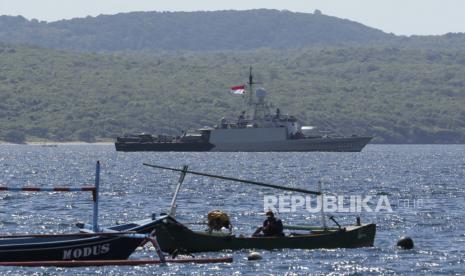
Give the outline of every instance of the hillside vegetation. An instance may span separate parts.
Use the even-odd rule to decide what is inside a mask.
[[[63,20],[49,23],[33,19],[28,20],[21,16],[0,16],[0,42],[37,45],[48,48],[90,52],[133,51],[156,51],[160,50],[179,51],[251,50],[260,48],[291,49],[320,46],[373,46],[413,48],[460,49],[465,48],[465,34],[460,33],[437,36],[397,36],[348,20],[325,15],[318,11],[305,13],[261,9],[242,11],[179,12],[136,12]]]
[[[368,43],[392,38],[393,36],[355,22],[321,14],[299,13],[271,10],[251,10],[245,11],[183,12],[136,12],[59,21],[50,23],[28,20],[20,16],[0,16],[0,41],[12,43],[25,43],[43,46],[48,48],[65,49],[84,51],[133,51],[158,49],[167,50],[237,50],[252,49],[264,47],[271,48],[292,48],[305,47],[311,45],[335,45],[345,43]]]
[[[249,65],[253,66],[256,79],[268,90],[270,100],[280,107],[283,113],[295,114],[308,125],[314,125],[346,135],[375,135],[375,142],[400,143],[465,143],[465,50],[446,49],[442,50],[383,47],[306,48],[290,50],[264,49],[237,52],[233,51],[118,54],[75,53],[28,46],[0,44],[0,140],[17,141],[45,140],[64,141],[76,140],[89,141],[111,139],[124,133],[141,132],[178,134],[182,129],[216,124],[224,114],[235,116],[242,110],[242,98],[228,94],[229,87],[246,82]]]

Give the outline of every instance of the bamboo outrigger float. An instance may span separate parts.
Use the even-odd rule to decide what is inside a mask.
[[[93,223],[89,230],[83,230],[79,233],[63,234],[28,234],[0,235],[0,266],[92,266],[115,265],[133,265],[173,263],[203,263],[232,262],[232,258],[166,260],[159,246],[155,236],[154,228],[144,231],[119,230],[100,228],[98,222],[99,182],[100,163],[97,162],[96,169],[95,186],[76,187],[56,187],[52,188],[30,187],[12,187],[0,186],[0,191],[25,192],[67,192],[90,191],[93,195]],[[160,259],[127,260],[137,247],[142,246],[148,242],[152,243]]]
[[[298,188],[288,187],[265,183],[192,171],[186,166],[182,169],[171,168],[143,163],[147,166],[182,172],[168,214],[157,219],[150,219],[112,227],[110,229],[121,231],[134,231],[140,233],[148,233],[155,229],[161,250],[168,253],[181,252],[189,253],[211,251],[250,249],[263,249],[267,250],[288,248],[295,249],[340,248],[348,248],[369,247],[373,246],[376,230],[376,224],[360,224],[357,218],[356,225],[344,227],[339,226],[331,228],[327,226],[324,213],[322,213],[322,227],[290,226],[284,227],[290,230],[303,230],[303,233],[292,233],[282,237],[251,237],[237,236],[229,233],[205,231],[194,231],[175,219],[176,199],[181,185],[187,173],[256,185],[260,186],[321,196],[321,186],[317,192]]]
[[[233,257],[225,257],[223,258],[200,258],[178,259],[167,260],[163,261],[154,259],[126,260],[98,260],[66,261],[53,261],[31,262],[0,262],[0,266],[13,266],[36,267],[75,267],[98,266],[131,266],[156,264],[177,263],[194,263],[198,264],[217,263],[233,263]]]

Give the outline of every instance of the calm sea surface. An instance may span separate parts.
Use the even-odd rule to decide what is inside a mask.
[[[465,145],[369,145],[360,153],[118,153],[109,145],[61,145],[54,147],[15,145],[0,145],[0,185],[17,186],[76,186],[93,184],[95,163],[98,159],[102,162],[100,220],[102,226],[146,218],[152,214],[166,211],[179,176],[176,172],[158,170],[144,166],[143,162],[181,168],[185,163],[193,170],[316,190],[318,180],[322,181],[324,191],[340,195],[387,196],[393,212],[361,212],[362,222],[377,222],[377,233],[374,248],[323,250],[287,250],[261,251],[264,260],[253,262],[247,261],[248,251],[195,254],[200,257],[234,256],[234,263],[195,265],[191,264],[160,266],[78,268],[0,268],[0,274],[55,274],[59,273],[84,274],[255,274],[259,273],[272,274],[432,274],[465,274]],[[235,233],[250,235],[263,219],[263,196],[268,195],[288,195],[286,192],[189,175],[187,176],[178,199],[178,219],[184,222],[203,222],[211,209],[222,209],[231,215]],[[92,213],[91,195],[86,193],[36,194],[1,192],[0,197],[0,228],[2,233],[33,233],[76,232],[74,224],[79,221],[90,222]],[[278,214],[285,223],[318,225],[320,217],[300,207],[296,212]],[[396,239],[404,235],[412,236],[416,246],[414,250],[404,251],[395,248]],[[341,224],[351,224],[355,222],[356,213],[333,213]],[[156,255],[148,248],[136,251],[134,258]]]

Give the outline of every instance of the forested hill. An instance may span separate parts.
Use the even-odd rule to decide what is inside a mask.
[[[254,66],[255,77],[269,92],[270,100],[280,107],[283,113],[296,114],[306,125],[315,125],[345,135],[375,135],[374,142],[395,143],[465,143],[465,50],[444,49],[440,50],[379,47],[312,48],[289,50],[264,49],[248,51],[169,53],[123,55],[67,52],[33,47],[0,44],[0,140],[21,142],[25,140],[82,141],[110,140],[124,133],[139,132],[179,134],[182,129],[216,124],[224,114],[236,117],[242,108],[241,97],[228,94],[230,86],[244,83],[248,77],[248,65]]]
[[[193,12],[136,12],[59,21],[50,23],[28,20],[20,16],[0,16],[0,42],[23,43],[58,49],[67,49],[83,51],[131,51],[160,49],[167,50],[239,50],[261,48],[295,48],[319,45],[333,45],[353,43],[370,43],[392,39],[394,36],[355,22],[325,15],[319,12],[313,13],[299,13],[262,9],[264,10]]]

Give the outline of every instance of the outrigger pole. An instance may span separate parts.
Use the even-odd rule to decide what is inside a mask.
[[[94,203],[93,206],[93,224],[92,224],[94,233],[99,231],[98,222],[98,213],[99,195],[100,175],[100,163],[98,160],[96,163],[95,183],[95,194],[93,198]]]
[[[323,202],[324,200],[322,193],[322,185],[321,181],[318,181],[318,189],[320,193],[321,208],[320,213],[321,211],[321,216],[322,226],[325,231],[327,230],[327,226],[325,216],[324,210],[324,206]]]
[[[82,260],[60,261],[45,261],[23,262],[0,262],[0,266],[13,266],[36,267],[77,267],[104,266],[132,266],[154,264],[177,263],[195,263],[199,264],[216,263],[233,263],[233,257],[224,257],[215,259],[211,258],[193,258],[187,259],[159,260],[146,259],[140,260],[133,259],[123,260]]]
[[[172,199],[169,214],[171,217],[175,218],[176,210],[176,200],[181,186],[185,178],[186,173],[188,169],[188,167],[189,166],[185,165],[181,171],[181,174],[174,194]]]
[[[93,198],[93,223],[92,228],[94,232],[98,232],[99,227],[98,226],[98,205],[99,193],[100,171],[100,163],[98,160],[96,166],[95,186],[73,187],[34,187],[30,186],[20,187],[0,186],[0,191],[23,192],[73,192],[88,191],[92,192]]]
[[[283,186],[255,181],[236,178],[217,175],[210,174],[199,172],[181,169],[167,167],[143,163],[143,165],[151,167],[156,168],[174,171],[183,172],[184,174],[188,173],[192,174],[197,175],[227,180],[244,183],[271,188],[302,193],[316,195],[321,195],[321,192],[317,191],[312,191],[304,189]]]

